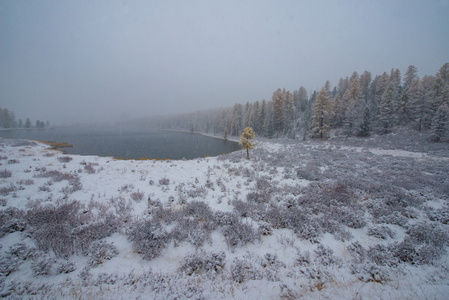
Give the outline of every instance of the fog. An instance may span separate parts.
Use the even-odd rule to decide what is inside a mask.
[[[293,90],[303,86],[310,92],[323,86],[327,79],[335,86],[340,77],[350,76],[353,71],[361,73],[367,69],[374,75],[399,67],[403,75],[409,65],[416,65],[420,76],[435,74],[442,65],[449,60],[449,1],[169,1],[15,1],[1,0],[0,5],[0,107],[14,111],[17,119],[26,118],[45,120],[58,124],[71,124],[75,122],[102,122],[194,111],[271,98],[273,91],[280,87]]]

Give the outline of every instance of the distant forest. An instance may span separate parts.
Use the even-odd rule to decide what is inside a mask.
[[[49,120],[45,122],[37,120],[34,124],[33,124],[29,118],[26,119],[24,123],[22,119],[19,119],[17,122],[14,112],[11,111],[6,108],[0,108],[0,128],[6,128],[4,129],[13,128],[45,128],[50,126]]]
[[[157,119],[158,128],[196,131],[224,135],[239,136],[245,127],[252,127],[257,135],[270,138],[274,137],[305,138],[328,138],[330,129],[339,128],[348,136],[368,136],[373,133],[384,134],[391,132],[394,127],[399,126],[409,127],[419,131],[429,131],[433,142],[449,141],[449,63],[445,63],[434,76],[428,74],[419,79],[416,66],[409,66],[403,78],[399,70],[395,69],[373,77],[369,70],[360,75],[356,71],[349,77],[341,78],[336,86],[332,88],[328,80],[319,92],[315,91],[310,94],[303,86],[293,92],[280,88],[273,92],[272,100],[265,100],[242,104],[237,103],[232,107],[183,114]]]

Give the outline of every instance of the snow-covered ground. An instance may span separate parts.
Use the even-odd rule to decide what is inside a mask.
[[[182,161],[134,160],[117,160],[105,157],[65,155],[35,142],[0,139],[0,294],[12,298],[143,299],[294,299],[298,298],[327,299],[447,299],[449,292],[448,233],[449,211],[449,151],[414,152],[409,148],[399,149],[385,148],[373,141],[375,147],[340,141],[312,141],[295,143],[287,140],[260,141],[257,149],[250,151],[251,159],[246,161],[244,151],[221,156]]]

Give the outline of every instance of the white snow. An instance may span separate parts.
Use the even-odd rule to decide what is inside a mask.
[[[142,220],[149,217],[149,201],[160,201],[165,207],[175,211],[186,206],[179,200],[184,196],[188,201],[204,201],[213,211],[232,212],[234,199],[247,202],[246,195],[255,189],[257,178],[267,177],[280,191],[292,187],[305,188],[314,182],[298,177],[283,178],[288,169],[306,165],[310,158],[298,156],[297,166],[270,165],[254,152],[250,161],[244,159],[246,153],[235,153],[227,157],[214,157],[175,161],[143,160],[118,160],[108,157],[65,155],[40,144],[13,147],[11,140],[0,139],[0,170],[10,170],[13,176],[0,179],[0,188],[15,185],[16,190],[0,196],[7,204],[0,209],[16,208],[25,212],[39,206],[75,200],[84,205],[85,213],[100,216],[104,212],[127,215],[127,223],[103,240],[116,246],[118,255],[89,270],[93,277],[87,283],[82,281],[79,275],[87,265],[89,258],[77,252],[68,259],[77,267],[72,273],[58,275],[54,270],[48,275],[37,276],[31,271],[32,257],[21,263],[19,269],[7,275],[0,273],[0,291],[4,296],[31,298],[129,299],[133,298],[150,299],[194,298],[221,299],[276,299],[280,298],[331,299],[447,299],[449,292],[449,267],[447,251],[435,264],[415,265],[402,263],[390,270],[390,278],[381,282],[360,280],[351,270],[351,257],[347,247],[357,240],[366,248],[375,245],[401,241],[406,236],[405,229],[396,225],[389,225],[397,234],[394,239],[383,240],[367,235],[367,230],[372,224],[370,218],[367,225],[359,229],[347,228],[353,237],[347,241],[339,241],[330,233],[319,234],[319,243],[332,249],[340,264],[322,265],[315,259],[314,252],[318,245],[296,235],[293,230],[285,228],[273,229],[271,235],[261,237],[252,243],[231,248],[227,244],[221,229],[217,228],[199,249],[185,239],[177,245],[170,240],[157,258],[148,260],[133,251],[132,243],[127,237],[128,226],[135,220]],[[221,274],[214,276],[202,273],[189,276],[180,270],[184,257],[201,250],[205,253],[225,251],[226,263]],[[324,149],[349,155],[350,164],[352,151],[361,155],[368,152],[373,155],[399,157],[433,162],[434,157],[428,154],[399,150],[365,149],[361,147],[335,146],[328,142],[319,147],[305,144],[302,149]],[[231,267],[235,259],[247,259],[262,273],[240,284],[231,277]],[[50,178],[36,177],[44,169],[77,175],[83,188],[68,195],[67,200],[62,190],[69,185],[68,180],[54,181]],[[25,231],[5,234],[0,240],[2,256],[12,245],[23,242],[32,247],[36,247],[33,240]],[[288,155],[295,150],[295,145],[263,141],[257,147],[258,151],[265,151],[271,158],[281,153]],[[279,264],[266,267],[260,265],[267,253],[275,255]],[[311,264],[304,266],[297,263],[298,252],[311,254]],[[425,206],[437,209],[449,200],[431,198]],[[241,220],[257,230],[259,221],[247,216]],[[84,164],[92,163],[96,173],[87,174]],[[143,192],[143,199],[136,201],[131,198],[131,193]],[[56,262],[64,262],[50,251],[48,255]],[[71,157],[71,162],[60,162],[59,157]],[[417,221],[427,220],[423,209]],[[307,272],[321,272],[326,275],[310,276]],[[282,201],[280,192],[270,201]],[[328,167],[322,165],[317,169],[324,174]],[[166,224],[165,230],[173,229],[174,224]],[[120,202],[125,206],[124,212],[119,211]],[[168,184],[161,182],[165,178],[170,180]],[[448,225],[439,224],[445,228],[448,233]],[[214,184],[207,188],[208,180]],[[7,163],[15,159],[19,163]],[[24,185],[26,179],[33,182]],[[299,195],[291,195],[294,201]]]

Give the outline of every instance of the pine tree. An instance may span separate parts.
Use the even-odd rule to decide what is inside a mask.
[[[445,140],[448,139],[449,127],[449,108],[448,104],[444,104],[442,105],[441,105],[436,114],[432,120],[431,129],[431,141],[436,142],[440,142]]]
[[[411,85],[413,81],[417,78],[418,78],[417,75],[418,70],[414,65],[410,65],[407,70],[404,77],[403,81],[404,89],[410,85]]]
[[[293,100],[293,96],[290,91],[287,91],[285,95],[284,104],[284,133],[287,133],[290,137],[294,138],[294,125],[295,109]]]
[[[370,112],[368,107],[365,107],[363,115],[362,123],[361,121],[359,132],[358,135],[363,136],[368,136],[370,135],[371,127],[370,125],[371,121],[371,117]]]
[[[395,106],[395,102],[397,95],[397,90],[393,82],[391,82],[386,89],[382,95],[380,112],[379,119],[379,132],[384,134],[390,132],[393,127],[396,123],[396,111],[397,107]]]
[[[314,112],[312,120],[311,129],[311,137],[318,137],[322,139],[328,137],[332,112],[329,93],[325,86],[323,87],[318,94],[316,98],[316,101],[314,105]]]
[[[234,107],[232,115],[231,134],[231,135],[236,136],[238,136],[238,133],[242,127],[243,119],[243,106],[240,104],[235,104]]]
[[[282,91],[279,87],[273,94],[272,100],[273,104],[273,117],[274,129],[277,133],[281,133],[284,129],[284,109],[283,111],[284,104],[283,93]]]
[[[258,123],[259,132],[262,136],[266,136],[267,134],[266,127],[268,115],[267,117],[267,103],[265,99],[263,99],[261,104],[260,107],[257,119]]]
[[[244,149],[246,149],[247,153],[247,159],[251,158],[250,157],[249,154],[249,150],[252,149],[254,149],[257,144],[257,143],[252,140],[255,138],[255,134],[252,128],[250,127],[246,127],[246,129],[245,127],[241,136],[241,139],[239,143],[243,148]]]
[[[223,135],[225,141],[226,139],[227,141],[228,135],[228,131],[227,127],[225,127]]]
[[[26,119],[25,128],[31,128],[32,126],[31,120],[28,118]]]

